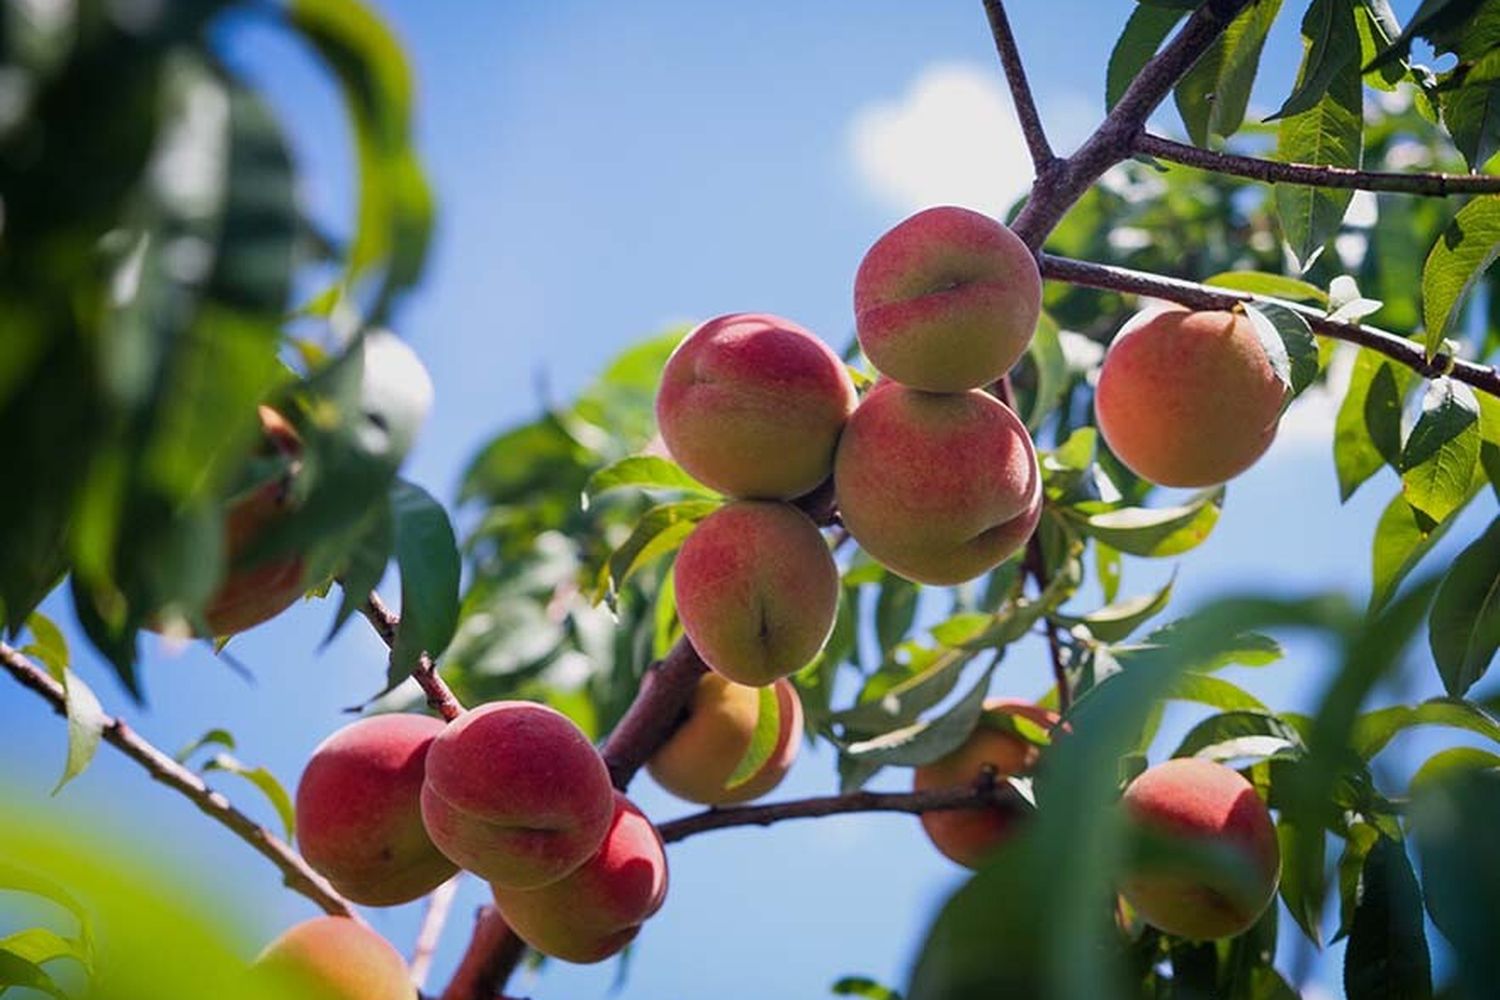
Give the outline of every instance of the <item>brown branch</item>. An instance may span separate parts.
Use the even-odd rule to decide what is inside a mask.
[[[1500,193],[1500,176],[1430,172],[1384,172],[1276,161],[1203,149],[1147,133],[1140,133],[1135,140],[1136,152],[1164,160],[1219,173],[1243,177],[1269,183],[1288,183],[1320,187],[1435,196]]]
[[[1000,806],[1023,807],[1025,801],[1008,782],[995,782],[992,774],[973,786],[904,793],[859,792],[763,804],[710,809],[661,824],[657,828],[664,842],[673,843],[704,832],[746,825],[765,826],[785,820],[823,817],[840,814],[863,812],[892,812],[917,814],[934,811]]]
[[[411,674],[426,695],[427,704],[449,722],[463,714],[463,707],[439,675],[431,657],[425,651],[420,654],[418,664]],[[377,593],[372,591],[359,609],[388,647],[394,648],[400,619],[382,600]]]
[[[360,919],[350,903],[339,895],[291,846],[235,807],[222,793],[209,787],[200,776],[157,748],[135,732],[122,719],[106,716],[102,738],[143,767],[152,778],[182,794],[203,812],[246,842],[281,871],[285,886],[309,899],[328,914]],[[46,672],[8,644],[0,642],[0,664],[23,685],[44,698],[58,714],[66,714],[66,695],[63,687]]]
[[[1033,185],[1031,196],[1011,227],[1035,251],[1068,210],[1106,170],[1134,153],[1136,142],[1147,120],[1176,84],[1250,0],[1208,0],[1190,15],[1178,33],[1144,66],[1101,124],[1070,158],[1056,162],[1044,185]]]
[[[409,966],[412,983],[420,991],[425,985],[435,953],[457,892],[460,876],[455,876],[441,884],[429,894],[426,907],[414,944]]]
[[[1018,119],[1038,178],[1050,172],[1057,160],[1046,135],[1002,0],[984,0],[984,5],[991,32],[1012,97]]]
[[[494,1000],[524,955],[526,945],[509,927],[493,905],[484,905],[477,910],[474,930],[467,948],[451,980],[439,1000]]]
[[[685,636],[679,640],[662,660],[648,667],[635,698],[601,749],[615,787],[623,792],[635,774],[675,730],[695,691],[698,681],[708,669]]]
[[[1318,309],[1303,304],[1151,274],[1117,266],[1083,261],[1042,253],[1040,263],[1043,277],[1082,286],[1161,298],[1196,309],[1228,309],[1245,302],[1271,302],[1300,314],[1317,334],[1356,344],[1384,355],[1427,378],[1447,376],[1500,398],[1500,368],[1474,363],[1440,353],[1429,360],[1420,344],[1374,327],[1331,320]]]

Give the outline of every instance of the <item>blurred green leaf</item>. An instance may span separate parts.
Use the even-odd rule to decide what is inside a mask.
[[[1422,272],[1423,317],[1426,329],[1424,345],[1429,358],[1438,352],[1444,338],[1458,329],[1467,298],[1476,284],[1500,253],[1500,196],[1480,196],[1473,199],[1457,212],[1429,253]]]
[[[39,966],[62,958],[73,959],[83,970],[88,971],[93,961],[82,940],[66,938],[47,928],[38,927],[28,929],[0,938],[0,952]],[[4,975],[0,974],[0,983]]]
[[[1434,754],[1426,760],[1413,776],[1409,784],[1412,794],[1417,794],[1427,785],[1451,780],[1456,776],[1471,770],[1500,770],[1500,754],[1471,747],[1451,747]]]
[[[882,985],[873,979],[861,976],[846,976],[836,981],[831,988],[833,995],[862,997],[868,1000],[901,1000],[900,993]]]
[[[754,777],[776,752],[780,730],[780,713],[779,698],[775,685],[767,685],[758,689],[758,704],[755,726],[746,750],[725,784],[726,789],[736,789]]]
[[[1438,590],[1429,620],[1430,647],[1447,691],[1454,697],[1462,697],[1474,683],[1482,677],[1500,648],[1500,519],[1495,519],[1481,536],[1462,551],[1452,563]]]
[[[1353,753],[1366,760],[1377,754],[1397,735],[1409,728],[1425,725],[1436,725],[1465,730],[1500,744],[1500,723],[1474,704],[1455,699],[1440,699],[1426,701],[1414,706],[1392,706],[1371,711],[1359,717],[1349,735],[1348,746]]]
[[[204,772],[221,771],[236,775],[250,782],[262,792],[275,810],[281,822],[285,837],[290,842],[295,832],[295,812],[291,797],[279,781],[267,768],[259,766],[253,767],[246,765],[227,753],[217,753],[202,766]]]
[[[1483,998],[1500,978],[1500,951],[1494,947],[1494,901],[1500,898],[1500,857],[1493,849],[1493,831],[1500,828],[1500,772],[1472,770],[1452,774],[1447,780],[1429,783],[1413,798],[1411,820],[1421,871],[1427,912],[1454,951],[1451,969],[1461,987],[1458,997]]]
[[[1162,509],[1126,508],[1091,514],[1081,514],[1065,507],[1061,512],[1085,534],[1099,540],[1124,553],[1144,557],[1166,557],[1189,551],[1205,540],[1217,522],[1224,495],[1222,486],[1201,492],[1184,505]]]
[[[1350,824],[1337,868],[1340,908],[1340,926],[1330,941],[1335,942],[1347,937],[1353,924],[1354,916],[1359,900],[1360,881],[1365,859],[1370,850],[1382,836],[1375,826],[1367,823],[1358,822]]]
[[[1424,927],[1422,894],[1403,844],[1380,836],[1365,856],[1344,962],[1344,985],[1349,1000],[1425,1000],[1432,996],[1430,961]]]
[[[1296,755],[1306,751],[1301,735],[1296,729],[1268,711],[1240,709],[1221,713],[1205,719],[1188,732],[1173,752],[1173,757],[1203,757],[1220,761],[1252,757],[1264,758],[1284,753]]]
[[[209,746],[221,746],[230,751],[237,749],[236,742],[232,734],[228,730],[221,728],[213,728],[183,747],[173,757],[180,763],[185,763],[199,750]]]
[[[70,655],[66,641],[60,629],[47,617],[34,611],[27,618],[25,624],[31,635],[31,641],[22,648],[22,652],[42,662],[56,680],[70,667]]]
[[[887,573],[880,585],[876,604],[875,619],[876,635],[881,649],[884,653],[894,648],[906,636],[914,621],[921,589],[915,584],[893,573]]]
[[[916,766],[931,763],[954,751],[965,742],[978,723],[994,666],[993,664],[982,672],[978,680],[963,697],[937,718],[919,722],[888,732],[874,738],[849,744],[842,749],[845,756],[862,764]]]
[[[1139,627],[1165,609],[1170,599],[1176,574],[1158,591],[1126,600],[1079,617],[1057,614],[1053,616],[1054,620],[1069,627],[1080,625],[1087,627],[1094,638],[1107,643],[1123,641]]]
[[[1317,946],[1322,948],[1321,916],[1327,889],[1324,858],[1327,840],[1321,837],[1321,831],[1305,838],[1312,848],[1299,854],[1295,848],[1300,836],[1298,822],[1284,817],[1277,826],[1277,838],[1283,858],[1296,858],[1298,865],[1282,864],[1278,892],[1288,911],[1307,938]]]

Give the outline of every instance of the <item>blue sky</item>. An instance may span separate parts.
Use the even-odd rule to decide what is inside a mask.
[[[427,282],[403,307],[397,324],[429,365],[438,399],[407,474],[449,500],[468,456],[499,427],[535,414],[543,393],[570,394],[616,349],[672,323],[740,309],[785,313],[841,346],[851,333],[851,277],[867,244],[911,210],[949,200],[999,212],[1030,174],[1003,92],[979,2],[846,1],[811,4],[383,2],[379,3],[407,42],[419,80],[419,137],[441,202],[440,231]],[[898,984],[934,910],[962,875],[928,846],[911,817],[854,816],[700,837],[671,849],[672,894],[635,949],[621,997],[817,997],[841,974],[864,973]],[[256,680],[243,681],[201,649],[145,644],[149,711],[134,711],[97,660],[75,641],[80,672],[107,705],[170,750],[217,725],[235,731],[244,760],[269,766],[291,788],[310,749],[379,683],[385,650],[358,622],[319,654],[331,608],[310,603],[232,644]],[[1339,588],[1363,597],[1373,521],[1397,485],[1387,471],[1340,508],[1329,455],[1326,405],[1314,400],[1292,417],[1268,459],[1233,484],[1219,530],[1178,566],[1178,610],[1225,590]],[[55,801],[45,798],[63,761],[64,729],[28,692],[0,684],[0,774],[12,795],[158,849],[206,888],[235,894],[256,942],[312,912],[258,857],[108,750]],[[1012,2],[1014,24],[1052,133],[1064,148],[1081,137],[1101,110],[1105,59],[1131,5],[1121,0]],[[335,92],[300,51],[267,28],[246,24],[231,34],[231,57],[262,83],[292,126],[312,211],[336,228],[350,214],[349,158]],[[1280,668],[1235,677],[1277,707],[1305,706],[1325,677],[1316,650],[1296,643]],[[555,964],[511,990],[540,998],[604,996],[618,973],[614,963],[584,969]],[[1296,71],[1298,5],[1288,5],[1266,51],[1261,106],[1286,94]],[[807,752],[777,795],[817,794],[835,787],[831,755]],[[1045,687],[1039,648],[1009,657],[996,690],[1034,696]],[[452,967],[481,889],[467,883],[439,957],[439,979]],[[1126,593],[1160,586],[1174,565],[1133,561],[1126,566]],[[411,906],[372,917],[406,951],[420,911]],[[690,812],[642,779],[632,793],[654,819]],[[1408,698],[1435,693],[1430,664],[1414,661]],[[1451,538],[1470,537],[1494,512],[1489,493]],[[1397,747],[1401,767],[1431,740],[1418,735]],[[224,788],[262,814],[254,792],[223,777]],[[1338,964],[1323,962],[1316,981],[1334,988]],[[890,771],[878,784],[900,788],[908,776]],[[66,604],[54,597],[46,608],[66,620]]]

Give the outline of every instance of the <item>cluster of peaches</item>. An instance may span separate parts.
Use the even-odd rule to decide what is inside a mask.
[[[854,295],[858,340],[880,377],[862,399],[839,356],[795,322],[763,314],[724,315],[695,328],[667,361],[656,409],[663,442],[686,472],[730,498],[688,535],[674,565],[677,615],[694,648],[709,667],[679,727],[647,764],[659,785],[690,801],[719,806],[757,798],[778,784],[795,758],[803,715],[789,676],[815,658],[834,627],[840,574],[807,499],[831,487],[842,524],[871,557],[902,577],[936,586],[965,582],[1000,564],[1026,543],[1042,515],[1042,478],[1032,438],[1013,411],[983,388],[1000,379],[1027,350],[1041,310],[1041,283],[1034,255],[1010,230],[982,214],[936,207],[906,220],[875,242],[858,269]],[[372,906],[418,899],[463,868],[489,881],[503,918],[522,939],[543,953],[574,962],[599,961],[623,948],[664,901],[668,872],[662,842],[651,822],[616,789],[598,751],[565,716],[535,703],[499,702],[472,709],[451,723],[412,715],[370,717],[345,727],[316,749],[297,790],[298,839],[304,855],[346,898]],[[1098,424],[1112,450],[1131,470],[1158,483],[1187,487],[1219,483],[1248,467],[1270,445],[1286,392],[1245,315],[1158,308],[1131,320],[1106,357],[1097,392]],[[1145,922],[1195,939],[1225,936],[1249,927],[1273,897],[1280,868],[1274,826],[1254,788],[1230,768],[1203,760],[1174,760],[1145,771],[1124,792],[1126,814],[1143,828],[1229,847],[1252,877],[1190,867],[1132,869],[1121,884],[1124,897]],[[329,996],[409,1000],[413,992],[390,945],[353,922],[322,919],[296,926],[265,951],[259,964],[338,986]],[[1029,776],[1039,764],[1042,750],[1019,732],[1015,719],[1052,731],[1059,717],[1036,705],[997,699],[963,747],[914,773],[916,790],[972,785],[986,776]],[[1025,810],[1017,804],[925,813],[921,823],[938,850],[959,864],[976,867],[1012,835]],[[734,781],[758,726],[761,688],[770,686],[778,702],[776,745],[753,775]]]

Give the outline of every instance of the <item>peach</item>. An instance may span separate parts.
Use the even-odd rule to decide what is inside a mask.
[[[348,918],[324,916],[295,925],[267,946],[252,966],[252,975],[268,987],[267,995],[305,1000],[417,1000],[417,994],[404,961],[391,944],[371,929]]]
[[[963,208],[939,207],[921,211],[897,225],[875,242],[862,261],[855,280],[854,302],[858,340],[874,368],[903,384],[930,391],[956,392],[993,383],[1007,372],[1028,347],[1041,311],[1041,281],[1035,257],[1026,245],[1005,226],[987,216]]]
[[[1275,898],[1280,862],[1276,831],[1268,810],[1252,785],[1233,769],[1204,759],[1178,757],[1144,771],[1127,787],[1122,800],[1127,819],[1137,829],[1225,847],[1243,860],[1246,872],[1230,872],[1191,862],[1171,866],[1133,861],[1121,882],[1122,894],[1144,921],[1165,932],[1193,939],[1212,939],[1236,935],[1250,928]]]
[[[1049,730],[1059,722],[1058,714],[1025,701],[1003,698],[986,700],[980,723],[962,746],[941,759],[914,769],[913,790],[918,792],[975,785],[988,765],[998,778],[1028,775],[1040,757],[1040,748],[1004,726],[1002,716],[1018,717]],[[927,812],[920,815],[923,828],[937,849],[955,863],[976,869],[990,853],[1007,840],[1025,814],[1022,804]]]
[[[736,501],[718,509],[695,527],[678,554],[674,570],[677,611],[686,634],[704,662],[732,682],[762,687],[805,666],[818,652],[831,632],[837,610],[840,576],[825,540],[807,515],[786,503],[763,501]]]
[[[812,334],[789,320],[762,314],[731,314],[706,321],[689,334],[666,361],[655,413],[666,445],[678,463],[701,482],[731,496],[766,499],[790,499],[814,489],[830,472],[837,438],[856,401],[855,389],[842,360]]]
[[[709,672],[700,680],[685,720],[648,761],[649,774],[666,790],[686,800],[707,805],[725,805],[750,801],[772,791],[786,775],[797,755],[803,723],[800,699],[789,680],[780,679],[773,684],[778,706],[776,747],[755,773],[732,789],[728,783],[749,750],[760,713],[760,691]]]
[[[1097,424],[1112,452],[1134,473],[1157,484],[1176,487],[1201,487],[1219,484],[1248,469],[1272,444],[1288,388],[1277,375],[1246,314],[1167,307],[1143,311],[1125,325],[1109,347],[1099,377],[1095,399]]]
[[[664,846],[653,824],[621,793],[614,794],[614,814],[600,849],[581,867],[558,882],[538,889],[522,890],[494,887],[495,902],[509,925],[528,945],[547,955],[574,963],[595,963],[616,953],[637,936],[642,923],[659,909],[665,899],[668,877]]]
[[[530,889],[558,881],[583,864],[598,848],[610,824],[613,808],[612,788],[605,763],[582,731],[567,717],[545,705],[504,700],[474,708],[449,724],[430,746],[420,800],[423,820],[433,843],[456,864],[501,887]]]
[[[966,581],[997,565],[1025,543],[1041,518],[1042,480],[1032,441],[1023,424],[1010,409],[982,391],[936,395],[888,382],[867,395],[847,425],[836,457],[835,486],[844,525],[869,555],[893,571],[918,583],[949,585]]]
[[[315,749],[303,773],[296,792],[297,839],[302,855],[346,897],[364,905],[385,906],[407,902],[426,894],[457,872],[455,865],[434,846],[423,825],[420,800],[428,749],[445,726],[439,719],[411,714],[390,714],[361,719],[337,731]]]

